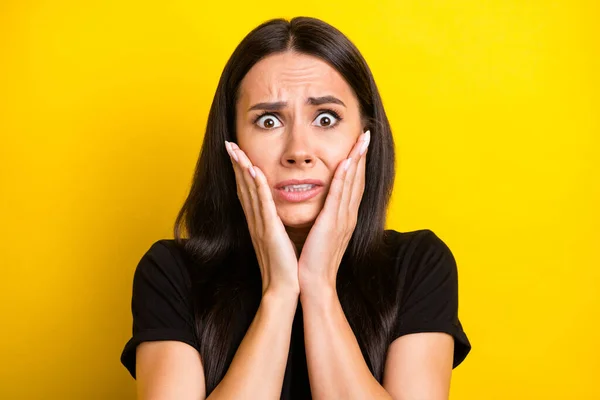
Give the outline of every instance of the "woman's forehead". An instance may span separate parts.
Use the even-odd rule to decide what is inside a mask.
[[[314,56],[289,52],[269,56],[255,64],[243,79],[240,88],[240,102],[247,105],[251,103],[273,101],[281,101],[288,102],[300,100],[304,101],[307,97],[316,97],[331,95],[339,98],[347,104],[353,96],[352,89],[338,72],[326,62]]]

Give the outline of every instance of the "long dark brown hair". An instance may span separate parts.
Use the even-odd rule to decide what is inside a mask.
[[[242,206],[237,196],[235,177],[230,159],[224,148],[224,140],[236,142],[235,111],[241,81],[254,64],[268,55],[289,51],[310,55],[325,61],[339,72],[353,90],[358,99],[361,117],[372,136],[366,163],[365,191],[359,208],[357,223],[338,272],[337,283],[338,297],[368,366],[376,380],[382,381],[385,358],[397,305],[390,293],[395,291],[383,268],[387,241],[385,226],[387,208],[393,186],[395,157],[391,129],[377,88],[367,63],[352,42],[336,28],[318,19],[306,17],[297,17],[290,20],[274,19],[263,23],[250,32],[235,49],[223,70],[209,114],[204,138],[189,194],[177,217],[174,228],[175,240],[190,257],[190,269],[193,285],[195,323],[205,375],[207,395],[211,393],[222,379],[260,304],[262,289],[260,272]]]

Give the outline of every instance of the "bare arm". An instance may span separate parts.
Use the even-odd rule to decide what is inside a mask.
[[[383,386],[379,384],[368,369],[355,337],[346,319],[334,289],[320,289],[315,291],[318,295],[301,295],[305,332],[306,351],[311,389],[315,399],[341,398],[348,399],[390,399],[407,400],[418,399],[437,400],[448,399],[453,357],[453,337],[447,334],[436,332],[428,332],[405,335],[395,340],[390,347],[386,360]]]
[[[293,291],[267,291],[262,299],[255,317],[239,347],[225,376],[209,396],[208,400],[253,398],[268,399],[280,399],[289,349],[292,325],[299,295]],[[138,385],[138,399],[149,400],[199,400],[206,399],[204,373],[198,352],[193,348],[185,343],[169,341],[143,342],[138,346],[137,355],[136,373]]]
[[[362,355],[360,348],[352,330],[346,318],[336,293],[335,289],[315,286],[311,292],[304,291],[301,296],[304,324],[306,356],[312,395],[314,399],[392,399],[391,395],[378,383],[371,373]]]
[[[420,332],[405,335],[395,339],[388,350],[384,372],[383,385],[394,399],[403,400],[423,399],[428,400],[447,400],[449,396],[453,357],[454,344],[453,337],[443,332]]]
[[[137,400],[168,400],[172,399],[191,400],[205,399],[205,387],[204,372],[198,351],[186,343],[175,341],[150,341],[139,344],[136,350],[136,366]]]
[[[280,399],[283,381],[289,350],[292,326],[298,300],[298,293],[271,293],[267,292],[263,297],[256,315],[238,349],[228,370],[222,381],[208,398],[209,400],[218,399]]]
[[[238,348],[226,374],[209,396],[209,400],[232,399],[280,399],[289,350],[293,321],[299,299],[298,268],[294,247],[277,212],[271,194],[271,189],[262,171],[257,166],[253,167],[243,151],[235,143],[225,142],[227,151],[231,157],[236,177],[237,192],[243,207],[249,227],[262,278],[263,296],[255,316]],[[136,366],[140,398],[146,400],[204,400],[206,395],[204,373],[198,352],[190,346],[181,343],[163,342],[138,346],[138,361]]]

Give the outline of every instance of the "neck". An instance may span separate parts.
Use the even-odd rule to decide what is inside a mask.
[[[289,227],[285,226],[286,230],[291,240],[295,247],[297,257],[299,257],[306,239],[311,228],[311,226],[298,228],[294,227]]]

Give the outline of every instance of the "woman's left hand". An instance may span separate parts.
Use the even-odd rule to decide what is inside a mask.
[[[298,263],[298,269],[300,289],[301,294],[317,287],[327,287],[335,290],[337,274],[341,260],[356,226],[359,206],[363,195],[365,184],[365,175],[366,153],[370,138],[370,130],[359,136],[359,139],[350,153],[349,158],[342,161],[336,170],[323,208],[312,227],[304,243]]]

